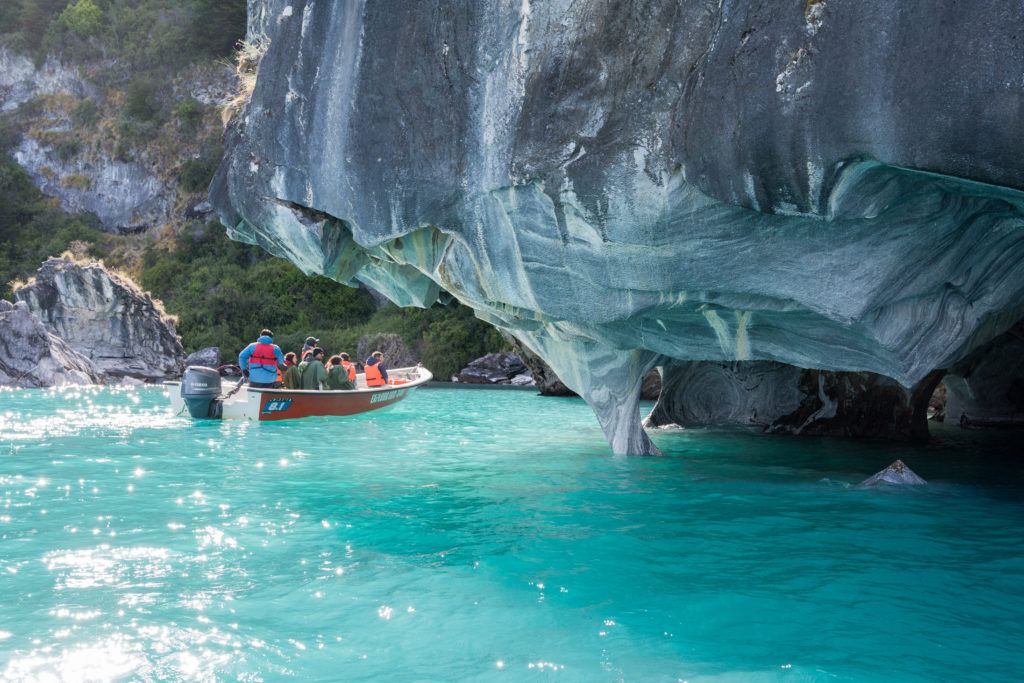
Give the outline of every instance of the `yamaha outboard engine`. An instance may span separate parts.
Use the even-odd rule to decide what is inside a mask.
[[[181,396],[191,416],[197,418],[221,419],[223,402],[217,399],[221,391],[221,381],[219,372],[211,368],[200,366],[189,366],[185,371],[181,384]]]

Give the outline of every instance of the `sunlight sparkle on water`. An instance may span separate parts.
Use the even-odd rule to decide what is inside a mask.
[[[893,680],[1024,680],[1019,654],[1024,572],[1024,488],[1017,470],[979,450],[967,466],[942,443],[921,448],[765,437],[703,430],[660,430],[651,435],[666,455],[658,458],[612,458],[596,418],[581,400],[540,398],[529,392],[423,389],[390,411],[364,418],[268,423],[198,421],[170,415],[162,389],[144,388],[0,391],[0,577],[1,680],[451,680],[555,677],[566,680],[871,680],[879,677],[879,654],[892,644],[928,656],[885,659],[886,677]],[[854,485],[899,456],[930,482],[917,491],[859,489]],[[914,584],[894,593],[894,577],[910,575]]]

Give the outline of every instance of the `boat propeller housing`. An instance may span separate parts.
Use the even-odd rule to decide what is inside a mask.
[[[221,381],[219,373],[214,369],[201,366],[189,366],[183,375],[181,387],[181,396],[192,418],[221,419],[223,403],[218,398],[221,392]]]

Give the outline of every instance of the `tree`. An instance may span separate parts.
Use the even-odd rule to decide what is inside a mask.
[[[103,14],[99,7],[91,0],[78,0],[78,2],[67,6],[60,15],[59,19],[71,33],[83,39],[97,35],[103,30]]]

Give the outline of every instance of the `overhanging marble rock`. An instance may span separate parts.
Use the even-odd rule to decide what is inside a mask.
[[[211,199],[233,237],[261,245],[310,272],[370,284],[400,304],[425,306],[451,294],[531,348],[593,406],[615,452],[655,452],[636,414],[640,380],[650,368],[672,360],[775,361],[803,368],[874,372],[911,386],[1007,329],[1024,314],[1024,147],[1019,134],[1024,48],[1015,36],[1024,8],[991,0],[966,7],[949,0],[924,9],[889,1],[822,0],[785,7],[752,2],[627,2],[613,11],[597,1],[572,4],[482,1],[468,7],[449,3],[251,2],[269,39],[251,102],[227,134],[227,155],[211,188]],[[957,38],[967,34],[1002,58],[994,61]]]

